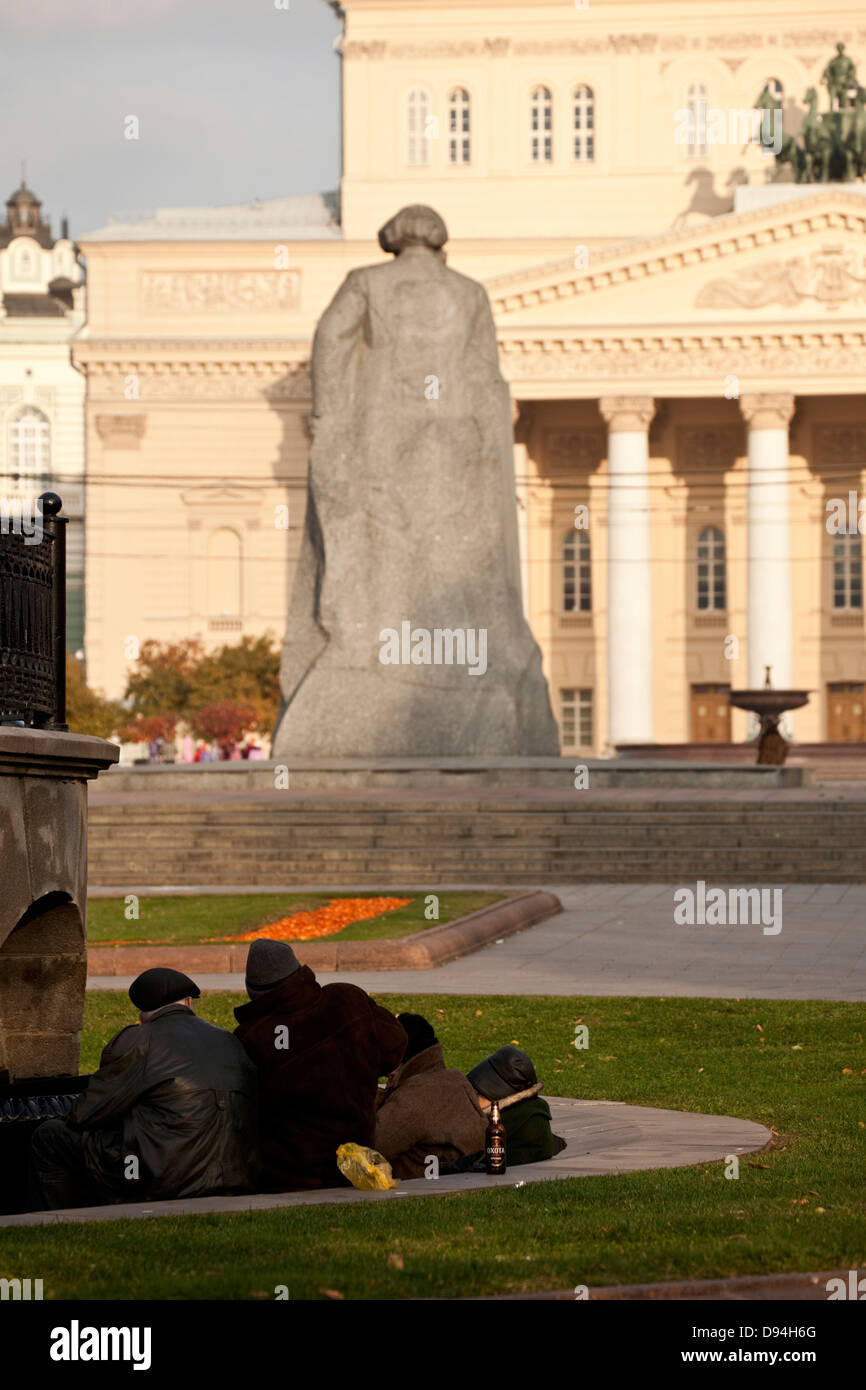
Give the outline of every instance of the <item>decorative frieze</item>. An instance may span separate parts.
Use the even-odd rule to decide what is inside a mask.
[[[231,312],[248,309],[283,311],[298,307],[300,299],[300,272],[296,270],[253,270],[142,272],[141,299],[143,310],[148,313]]]
[[[546,380],[579,383],[587,380],[624,381],[653,378],[668,382],[714,381],[721,392],[726,376],[735,372],[742,382],[753,376],[787,383],[799,377],[814,392],[816,379],[822,376],[841,376],[852,381],[852,390],[859,390],[866,371],[866,334],[863,330],[741,334],[663,334],[634,337],[599,337],[556,334],[549,339],[533,335],[525,340],[510,336],[499,344],[503,374],[510,383]]]
[[[423,61],[429,59],[477,57],[491,56],[498,57],[506,56],[510,50],[511,44],[509,38],[497,37],[477,40],[443,40],[422,44],[413,43],[393,44],[388,47],[388,54],[390,58],[401,60]],[[369,54],[359,54],[354,56],[380,56]],[[519,45],[515,45],[515,52],[519,51]],[[373,45],[361,45],[361,47],[370,47]]]
[[[123,414],[121,415],[96,415],[95,422],[97,433],[105,446],[116,449],[138,449],[145,433],[146,423],[146,416],[142,414]]]
[[[344,58],[349,60],[362,59],[381,59],[385,57],[387,50],[387,42],[379,40],[368,41],[354,40],[349,40],[342,43],[340,50]]]

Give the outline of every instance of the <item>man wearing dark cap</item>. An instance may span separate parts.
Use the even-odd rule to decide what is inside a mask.
[[[233,1035],[196,1017],[192,1008],[201,991],[188,976],[172,969],[152,968],[140,975],[129,988],[129,997],[140,1013],[139,1022],[122,1029],[106,1045],[97,1071],[65,1120],[48,1120],[35,1131],[32,1146],[34,1172],[47,1207],[54,1209],[112,1202],[151,1200],[250,1191],[258,1172],[256,1123],[257,1083],[255,1069]]]
[[[387,1088],[380,1098],[376,1117],[375,1148],[389,1159],[395,1178],[409,1178],[438,1175],[440,1165],[449,1165],[484,1148],[487,1122],[470,1081],[459,1071],[445,1066],[442,1046],[429,1022],[422,1015],[403,1013],[397,1016],[408,1037],[408,1044],[401,1064],[389,1078]],[[432,1156],[438,1161],[434,1167],[427,1162]]]
[[[395,1017],[354,984],[333,983],[322,987],[309,967],[301,966],[290,946],[282,942],[260,938],[251,944],[246,967],[246,987],[251,1001],[235,1009],[237,1035],[257,1067],[260,1081],[260,1129],[263,1169],[260,1187],[269,1192],[347,1185],[336,1165],[336,1149],[344,1142],[373,1146],[378,1079],[394,1070],[406,1050],[406,1033]]]
[[[477,1093],[481,1109],[488,1112],[493,1101],[499,1103],[501,1119],[506,1131],[507,1167],[551,1159],[566,1147],[566,1141],[552,1132],[550,1106],[540,1095],[541,1087],[532,1060],[526,1053],[511,1045],[505,1045],[468,1072],[468,1079]]]

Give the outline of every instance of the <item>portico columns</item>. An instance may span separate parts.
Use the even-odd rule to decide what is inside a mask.
[[[650,742],[654,739],[652,676],[652,624],[648,429],[656,409],[651,397],[610,397],[599,400],[599,409],[608,426],[608,565],[607,632],[609,710],[608,743]]]
[[[748,424],[747,585],[747,683],[750,688],[764,686],[765,666],[772,666],[772,684],[777,688],[790,688],[793,680],[791,561],[788,471],[789,442],[788,426],[796,405],[793,394],[748,394],[740,398],[741,413]]]

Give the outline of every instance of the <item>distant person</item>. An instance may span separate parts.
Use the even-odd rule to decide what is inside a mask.
[[[35,1130],[32,1142],[33,1168],[47,1208],[56,1209],[114,1202],[168,1199],[253,1190],[258,1170],[256,1125],[257,1087],[256,1070],[234,1036],[194,1016],[193,1001],[201,992],[189,977],[173,969],[153,968],[138,976],[129,989],[129,998],[140,1011],[139,1022],[121,1030],[109,1041],[86,1091],[76,1100],[67,1119],[49,1119]]]
[[[374,1147],[390,1161],[394,1177],[403,1179],[424,1177],[429,1168],[426,1160],[434,1156],[438,1163],[446,1164],[484,1149],[487,1120],[480,1107],[475,1089],[462,1072],[445,1066],[442,1046],[429,1022],[422,1015],[403,1013],[396,1017],[407,1034],[408,1044],[401,1063],[389,1077],[385,1092],[379,1097]]]
[[[551,1159],[566,1147],[566,1141],[552,1132],[550,1107],[539,1093],[541,1089],[532,1060],[526,1053],[511,1045],[506,1045],[468,1072],[468,1079],[477,1093],[482,1110],[489,1111],[492,1101],[498,1102],[502,1121],[506,1130],[507,1163],[509,1167]]]
[[[255,736],[252,736],[249,742],[248,749],[248,756],[250,760],[262,760],[264,757],[264,751]]]
[[[183,763],[188,764],[193,761],[193,752],[194,746],[192,737],[188,735],[184,735],[182,742],[182,759]]]
[[[395,1017],[355,985],[338,983],[321,986],[310,968],[300,965],[290,945],[275,940],[259,939],[251,944],[246,967],[246,987],[251,1001],[235,1009],[238,1026],[235,1032],[258,1069],[260,1082],[260,1126],[263,1168],[260,1186],[263,1191],[283,1191],[347,1185],[336,1165],[336,1149],[345,1141],[373,1147],[378,1079],[398,1066],[406,1047],[407,1035]]]

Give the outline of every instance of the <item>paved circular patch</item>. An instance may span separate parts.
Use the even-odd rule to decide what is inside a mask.
[[[406,1181],[388,1192],[364,1192],[346,1188],[275,1194],[198,1198],[0,1216],[0,1227],[40,1225],[61,1222],[240,1212],[327,1204],[398,1201],[410,1196],[430,1196],[558,1179],[627,1173],[641,1170],[687,1166],[755,1152],[770,1143],[772,1133],[760,1124],[736,1118],[603,1102],[548,1097],[553,1117],[553,1130],[567,1140],[567,1148],[553,1160],[509,1169],[505,1175],[464,1174]]]

